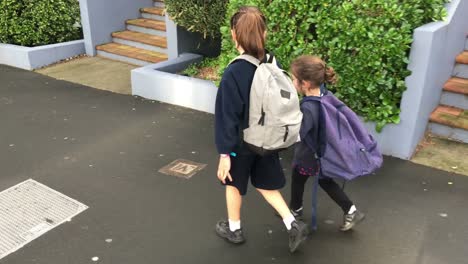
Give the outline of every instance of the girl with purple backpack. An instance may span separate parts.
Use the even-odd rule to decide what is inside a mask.
[[[301,217],[303,212],[303,197],[305,182],[312,176],[319,177],[320,169],[320,163],[318,157],[322,157],[325,150],[326,143],[326,128],[324,122],[324,118],[321,113],[320,100],[316,99],[322,97],[324,91],[320,88],[325,84],[335,84],[337,79],[336,73],[332,68],[327,66],[325,62],[318,57],[306,55],[298,58],[291,63],[291,70],[293,77],[293,82],[298,92],[304,96],[301,105],[301,110],[303,114],[303,118],[300,133],[300,141],[296,145],[293,163],[293,168],[290,205],[291,211],[295,217]],[[318,179],[319,186],[340,206],[344,213],[344,220],[340,230],[347,231],[351,229],[358,223],[363,220],[365,215],[357,209],[354,204],[334,180],[325,176]]]

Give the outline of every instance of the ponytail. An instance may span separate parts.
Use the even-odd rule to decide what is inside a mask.
[[[267,28],[266,25],[266,20],[264,16],[258,8],[254,7],[247,6],[245,7],[241,7],[237,13],[232,16],[231,21],[231,29],[235,32],[238,45],[242,47],[246,54],[253,56],[260,60],[264,59],[265,53],[265,33]]]

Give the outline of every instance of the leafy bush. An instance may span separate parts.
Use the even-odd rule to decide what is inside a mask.
[[[376,122],[378,132],[388,123],[399,123],[400,103],[403,93],[406,88],[404,79],[411,73],[407,70],[408,58],[414,29],[429,22],[442,19],[445,15],[444,3],[449,0],[293,0],[231,0],[228,6],[224,25],[221,30],[223,36],[222,53],[219,59],[220,68],[224,69],[229,62],[237,53],[230,38],[229,18],[241,5],[256,5],[265,13],[268,20],[269,36],[267,45],[279,58],[286,68],[294,58],[302,54],[312,54],[321,56],[331,66],[335,69],[341,81],[331,89],[354,110],[368,120]]]
[[[181,72],[181,74],[197,78],[213,81],[216,85],[219,85],[221,77],[218,73],[218,68],[217,59],[215,58],[205,58],[202,62],[198,63],[191,64],[188,68]]]
[[[173,20],[180,26],[185,28],[189,31],[202,33],[205,38],[209,37],[214,38],[221,36],[219,30],[225,16],[228,0],[166,0],[165,3],[168,12]]]
[[[37,46],[57,43],[74,40],[82,38],[82,34],[80,24],[80,15],[79,2],[75,0],[0,0],[0,42],[25,46]]]

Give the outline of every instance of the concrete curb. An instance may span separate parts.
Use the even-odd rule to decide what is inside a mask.
[[[182,76],[174,73],[178,72],[188,67],[188,65],[201,61],[203,57],[199,55],[186,53],[181,55],[176,59],[155,64],[133,70],[131,74],[132,86],[132,95],[137,95],[145,98],[189,108],[210,113],[214,113],[215,103],[217,91],[217,87],[213,82],[190,77]]]
[[[85,53],[85,47],[84,40],[73,41],[67,42],[36,47],[28,47],[6,44],[0,44],[0,64],[4,64],[28,70],[37,69],[74,56],[80,55]]]

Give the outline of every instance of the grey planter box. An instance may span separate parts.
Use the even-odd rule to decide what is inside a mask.
[[[175,24],[175,22],[170,18],[170,14],[166,14],[166,27],[168,46],[168,55],[170,60],[177,58],[182,54],[187,53],[191,53],[203,55],[205,57],[216,57],[220,54],[221,50],[221,39],[204,39],[202,34],[187,31],[186,29]]]
[[[133,70],[131,74],[132,84],[132,94],[146,98],[193,109],[209,113],[214,113],[216,94],[218,89],[213,82],[179,75],[173,73],[183,70],[191,63],[199,61],[203,58],[199,55],[191,54],[182,54],[179,58],[166,62],[150,65]]]
[[[4,64],[24,69],[30,70],[35,69],[49,65],[67,58],[83,54],[85,53],[85,49],[84,40],[73,41],[36,47],[28,47],[6,44],[0,44],[0,64]]]

